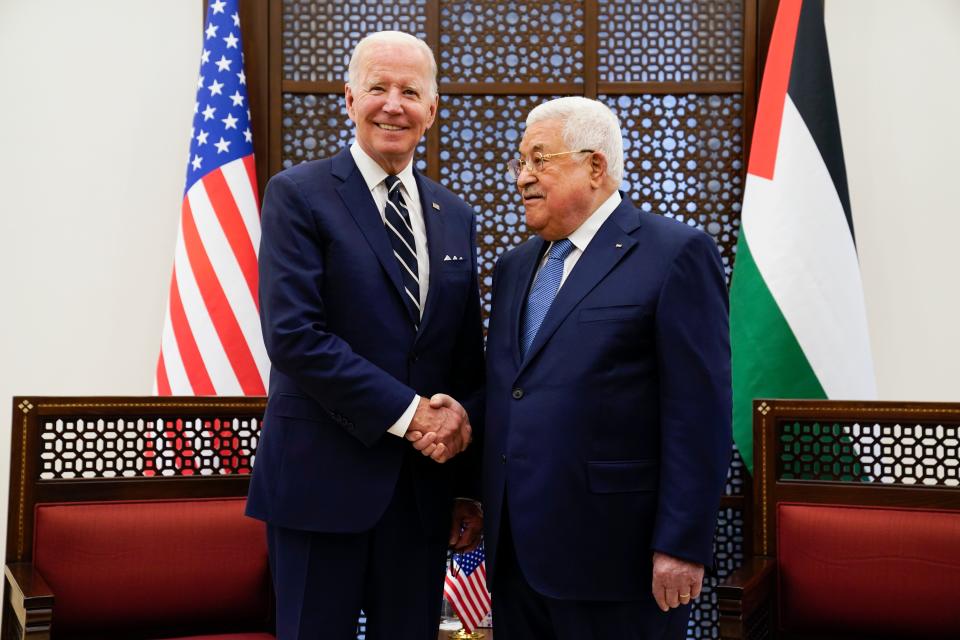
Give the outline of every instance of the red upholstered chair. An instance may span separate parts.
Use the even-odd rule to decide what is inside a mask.
[[[263,399],[124,399],[123,416],[117,416],[116,399],[83,399],[87,410],[101,412],[89,430],[90,416],[65,415],[62,406],[82,404],[75,399],[31,399],[26,413],[16,400],[14,439],[2,638],[73,640],[109,639],[272,640],[272,599],[264,526],[243,516],[249,461],[243,461],[246,437],[253,448]],[[136,471],[119,478],[108,470],[120,454]],[[62,471],[74,454],[88,454],[78,473]],[[155,424],[159,433],[176,424],[176,434],[144,434],[143,424]],[[216,460],[198,460],[199,451],[215,452]],[[143,462],[152,456],[167,455],[165,463]],[[124,434],[124,425],[139,425],[139,432]],[[207,473],[203,465],[220,468],[222,473]],[[125,439],[122,448],[103,443]],[[75,440],[86,440],[86,446],[68,445]],[[98,455],[109,463],[97,464]]]
[[[854,419],[823,420],[824,415],[797,416],[813,410],[813,405],[782,401],[759,402],[755,405],[754,506],[754,549],[757,553],[718,587],[722,638],[960,638],[960,506],[960,488],[874,482],[842,429]],[[948,464],[957,458],[958,442],[946,436],[943,455]],[[850,411],[852,403],[830,403],[838,412]],[[874,419],[861,405],[861,422],[871,424]],[[841,467],[852,472],[845,482],[837,482]],[[891,407],[871,402],[871,409],[889,411]],[[943,477],[957,479],[957,469],[943,473]],[[825,463],[816,463],[818,454],[830,459]],[[815,425],[815,429],[801,433],[805,425]],[[916,464],[936,464],[931,459]],[[795,473],[801,467],[810,473]]]

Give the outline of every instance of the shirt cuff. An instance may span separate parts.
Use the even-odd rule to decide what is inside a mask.
[[[396,436],[403,438],[409,427],[415,414],[419,402],[420,396],[415,394],[409,406],[400,417],[387,431]]]

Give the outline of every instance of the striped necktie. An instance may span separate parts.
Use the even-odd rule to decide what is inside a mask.
[[[560,287],[563,273],[565,259],[575,246],[569,239],[565,238],[553,243],[547,255],[547,260],[538,273],[527,299],[523,317],[522,330],[521,355],[525,357]]]
[[[385,179],[388,195],[384,211],[385,224],[393,252],[399,264],[404,292],[404,300],[413,319],[415,328],[419,328],[419,323],[421,318],[419,274],[415,240],[407,207],[402,196],[399,177],[389,174]]]

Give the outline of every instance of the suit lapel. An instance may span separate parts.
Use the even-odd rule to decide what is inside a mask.
[[[433,187],[415,169],[414,173],[419,191],[421,208],[426,230],[428,252],[430,267],[427,295],[417,339],[422,335],[436,312],[437,306],[444,297],[441,291],[444,281],[441,274],[445,233],[445,220],[442,210],[433,208],[433,204],[438,201]]]
[[[561,287],[546,315],[522,364],[518,374],[522,372],[535,357],[563,321],[579,303],[633,248],[637,241],[628,234],[640,226],[638,213],[627,199],[624,199],[600,228]]]
[[[523,308],[530,289],[533,277],[546,249],[547,243],[538,236],[517,250],[525,253],[518,256],[518,266],[519,272],[516,278],[509,279],[514,283],[515,288],[510,309],[511,316],[511,350],[518,370],[523,360],[520,351],[520,336]]]
[[[337,190],[347,209],[355,221],[402,300],[405,295],[399,265],[392,249],[382,218],[368,187],[356,165],[348,148],[342,151],[333,158],[333,175],[342,181]]]

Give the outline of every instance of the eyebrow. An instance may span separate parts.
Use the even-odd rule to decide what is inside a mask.
[[[384,84],[389,82],[380,75],[370,74],[363,78],[363,83],[368,85],[375,84]],[[416,80],[404,83],[399,83],[403,89],[412,89],[421,90],[422,83]],[[393,81],[388,83],[393,85]]]

